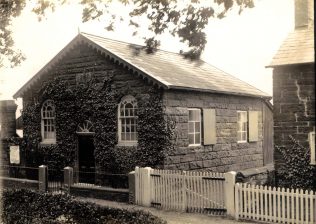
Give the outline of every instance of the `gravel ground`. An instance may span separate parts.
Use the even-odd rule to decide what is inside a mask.
[[[246,223],[248,224],[256,222],[237,221],[228,219],[228,218],[194,213],[186,213],[160,210],[155,208],[151,208],[134,205],[123,203],[98,199],[90,198],[77,197],[78,200],[90,202],[98,204],[104,206],[127,209],[132,210],[140,210],[147,211],[165,220],[170,224],[235,224]]]

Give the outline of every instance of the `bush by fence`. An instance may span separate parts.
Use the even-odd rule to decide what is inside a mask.
[[[165,221],[148,213],[140,211],[131,211],[124,209],[111,208],[107,207],[103,207],[90,203],[78,201],[68,195],[44,193],[46,194],[40,194],[36,192],[27,190],[7,190],[3,192],[2,200],[3,202],[3,208],[2,219],[3,223],[17,223],[15,224],[36,223],[40,224],[43,223],[66,223],[71,224],[82,223],[97,224],[102,223],[121,224],[130,224],[134,223],[145,224],[165,224]]]

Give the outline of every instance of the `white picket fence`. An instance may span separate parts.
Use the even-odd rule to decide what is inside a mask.
[[[223,173],[201,172],[166,170],[162,170],[147,168],[136,168],[135,173],[135,199],[137,204],[148,206],[152,206],[164,209],[171,210],[204,213],[209,213],[218,215],[226,213],[225,198],[225,177]]]
[[[316,223],[316,196],[314,191],[305,191],[297,189],[273,188],[265,186],[261,186],[237,183],[235,186],[235,219],[246,219],[270,222],[287,223]]]

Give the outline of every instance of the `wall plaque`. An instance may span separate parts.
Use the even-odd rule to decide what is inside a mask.
[[[20,151],[19,146],[10,146],[10,163],[13,164],[20,164]]]

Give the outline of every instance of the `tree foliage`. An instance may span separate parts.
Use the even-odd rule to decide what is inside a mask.
[[[0,67],[7,63],[9,63],[12,67],[17,65],[25,58],[20,51],[14,48],[14,43],[12,35],[11,26],[12,19],[20,15],[21,11],[25,6],[25,0],[0,0]]]
[[[189,0],[181,1],[181,5],[178,0],[118,0],[119,3],[130,10],[129,17],[129,25],[135,28],[134,35],[138,35],[138,30],[144,26],[138,22],[137,18],[146,19],[149,21],[148,29],[150,36],[144,37],[147,53],[153,53],[155,48],[159,47],[160,43],[156,37],[167,32],[180,39],[180,41],[186,44],[189,48],[182,54],[186,57],[193,59],[199,58],[206,45],[206,34],[204,30],[208,23],[210,18],[222,18],[226,16],[228,11],[234,8],[238,8],[240,14],[244,8],[250,8],[254,7],[254,0]],[[12,36],[11,25],[13,18],[18,17],[27,3],[31,2],[31,0],[1,0],[0,5],[0,59],[1,65],[8,63],[15,66],[21,62],[24,58],[20,51],[14,49],[14,42]],[[82,16],[82,22],[98,19],[105,15],[110,16],[110,19],[104,22],[105,28],[109,31],[113,31],[115,27],[114,23],[118,16],[120,21],[127,19],[118,15],[117,10],[111,9],[112,0],[81,0],[80,3],[83,7]],[[46,15],[46,11],[50,10],[54,11],[57,7],[72,1],[68,0],[38,0],[32,11],[37,14],[40,21]]]

